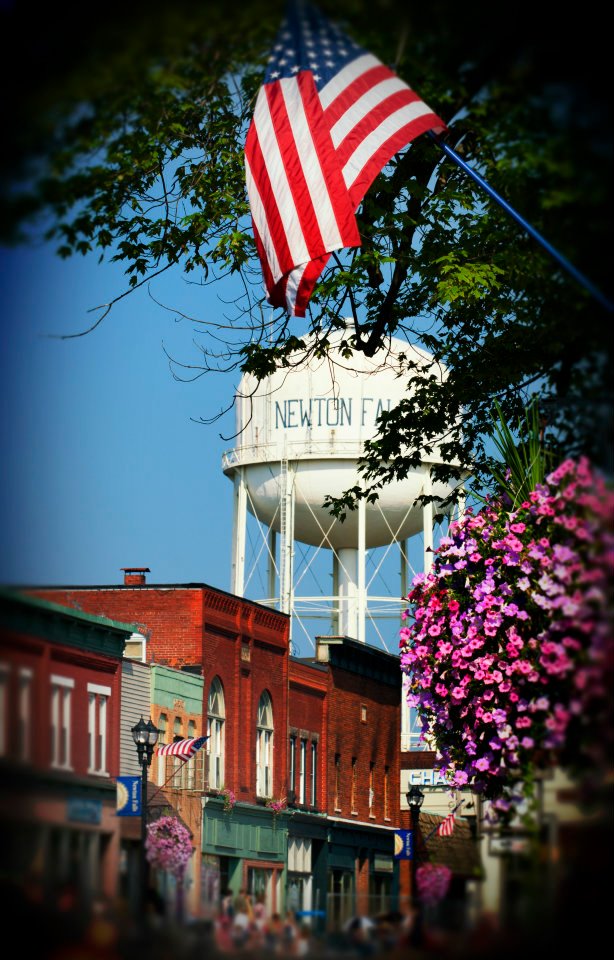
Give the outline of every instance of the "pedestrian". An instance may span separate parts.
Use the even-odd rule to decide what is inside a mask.
[[[247,900],[244,898],[239,900],[235,899],[235,910],[231,928],[231,935],[233,944],[236,949],[241,949],[246,946],[250,936],[250,920],[247,909]]]
[[[303,923],[300,928],[296,942],[295,955],[299,957],[304,957],[309,955],[311,947],[311,931],[310,927],[307,923]]]
[[[231,888],[226,888],[221,901],[221,914],[226,917],[232,920],[234,913],[233,894]]]
[[[298,937],[298,929],[294,911],[288,910],[283,921],[281,935],[281,952],[283,956],[294,956],[296,945]]]
[[[255,938],[259,946],[264,945],[267,920],[267,913],[264,894],[261,893],[256,896],[256,901],[253,908],[253,922],[255,933]]]
[[[241,889],[234,900],[234,916],[232,919],[232,941],[236,949],[239,950],[246,946],[250,936],[252,920],[250,916],[251,906],[246,889]]]
[[[282,929],[283,926],[280,914],[275,911],[266,925],[265,929],[264,944],[267,951],[277,955],[280,949]]]

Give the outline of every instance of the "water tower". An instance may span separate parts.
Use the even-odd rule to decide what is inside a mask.
[[[408,540],[419,533],[423,539],[422,569],[429,569],[433,535],[434,504],[415,505],[416,497],[430,493],[443,500],[450,491],[449,486],[431,480],[431,466],[439,460],[436,447],[406,479],[383,486],[374,505],[362,500],[343,522],[334,519],[323,506],[326,494],[337,496],[360,482],[356,465],[366,440],[376,434],[376,419],[382,410],[392,409],[406,394],[408,380],[398,356],[403,353],[443,378],[447,372],[440,366],[431,368],[432,358],[427,352],[395,337],[370,359],[356,351],[346,358],[338,347],[349,334],[342,330],[332,334],[330,355],[322,359],[297,357],[297,364],[278,370],[260,384],[250,375],[243,375],[236,394],[236,447],[223,455],[223,471],[234,483],[231,592],[243,597],[251,572],[246,570],[246,532],[249,513],[259,521],[263,541],[258,555],[260,564],[266,558],[266,595],[252,598],[292,615],[292,619],[328,616],[332,633],[366,642],[366,623],[375,623],[380,616],[395,619],[395,650],[400,614],[408,587]],[[294,567],[297,543],[329,554],[329,573],[321,579],[319,593],[306,594]],[[387,552],[399,546],[398,584],[388,583],[385,596],[371,594],[366,562],[377,550]]]

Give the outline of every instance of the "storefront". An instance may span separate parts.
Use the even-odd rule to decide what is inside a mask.
[[[271,810],[264,806],[237,803],[230,811],[225,811],[222,799],[217,796],[203,797],[203,812],[202,849],[206,882],[201,884],[201,915],[214,917],[219,910],[221,898],[228,889],[235,895],[242,890],[249,892],[253,901],[262,896],[268,916],[285,911],[286,852],[288,841],[287,816],[284,812],[274,816]]]
[[[323,930],[326,913],[326,888],[327,830],[325,817],[319,814],[310,814],[297,811],[289,818],[286,894],[286,909],[294,911],[298,920],[306,922],[316,932]]]
[[[394,857],[394,829],[355,823],[329,817],[328,824],[327,880],[327,930],[340,930],[350,918],[357,915],[373,916],[390,911],[397,906],[398,894],[398,865]]]

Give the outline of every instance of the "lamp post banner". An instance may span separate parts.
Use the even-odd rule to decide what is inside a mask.
[[[142,806],[141,776],[122,776],[117,778],[117,788],[116,811],[116,816],[141,816]]]
[[[402,829],[395,832],[394,845],[394,851],[395,859],[404,860],[414,860],[414,831],[410,829]]]

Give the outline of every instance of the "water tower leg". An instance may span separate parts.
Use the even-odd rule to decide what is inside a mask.
[[[333,636],[337,636],[341,635],[340,618],[340,602],[339,585],[340,581],[339,572],[339,558],[337,553],[334,549],[332,552],[332,595],[333,599],[332,603],[331,620],[331,632]]]
[[[433,501],[423,505],[423,528],[424,550],[424,572],[428,573],[431,569],[433,562]],[[425,476],[422,493],[427,496],[431,496],[432,490],[431,477],[429,467],[424,467]]]
[[[465,515],[466,505],[466,492],[464,486],[459,495],[457,503],[457,507],[456,516],[459,521],[463,519]]]
[[[231,575],[231,593],[237,596],[243,596],[245,581],[245,553],[247,510],[247,502],[245,477],[243,468],[237,468],[234,477],[233,522]]]
[[[366,499],[360,499],[358,503],[358,556],[357,571],[358,579],[356,616],[357,620],[357,640],[362,643],[366,643],[366,627],[365,622],[367,605],[366,584]]]
[[[295,467],[284,460],[281,465],[280,478],[281,517],[280,528],[280,610],[291,615],[293,611],[294,586],[293,579],[294,531],[295,496],[294,483]]]
[[[339,634],[366,643],[366,620],[367,600],[366,577],[366,501],[362,498],[358,504],[358,517],[357,548],[342,548],[338,550],[337,573],[337,592],[339,608]]]
[[[275,605],[277,580],[276,554],[277,546],[277,538],[276,531],[270,527],[268,535],[268,560],[267,567],[268,597],[271,605]]]
[[[408,555],[409,543],[408,539],[405,539],[399,543],[400,555],[400,593],[401,597],[406,598],[409,591],[408,576]]]
[[[339,603],[339,635],[354,639],[358,639],[358,625],[357,621],[358,601],[358,579],[359,551],[354,548],[340,548],[338,552],[339,562],[339,587],[338,591]]]

